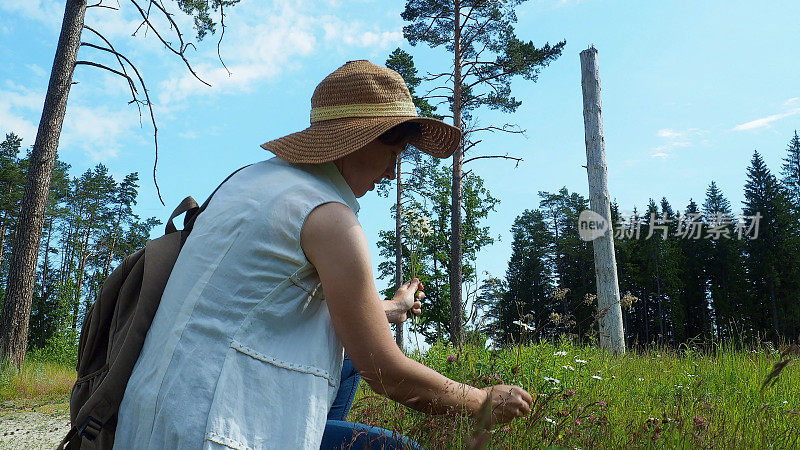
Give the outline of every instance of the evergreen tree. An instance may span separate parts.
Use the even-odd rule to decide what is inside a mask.
[[[796,210],[800,210],[800,139],[796,130],[792,139],[791,139],[787,149],[787,155],[782,166],[782,182],[788,193],[790,201],[792,202]]]
[[[748,280],[750,284],[753,303],[750,309],[754,331],[765,331],[769,337],[775,339],[797,329],[798,319],[797,299],[798,277],[798,246],[797,219],[792,211],[789,195],[769,170],[760,154],[755,150],[748,172],[748,177],[745,187],[744,216],[752,218],[751,223],[758,220],[758,235],[745,240],[745,246]]]
[[[707,230],[706,236],[710,241],[704,269],[708,279],[709,293],[713,310],[715,332],[720,339],[733,339],[736,327],[743,325],[741,305],[747,302],[745,297],[747,291],[745,282],[744,263],[742,259],[742,241],[736,239],[731,206],[713,180],[706,191],[706,198],[703,205],[703,214]]]
[[[684,324],[676,323],[676,334],[679,342],[694,339],[707,339],[711,337],[712,330],[709,307],[705,265],[709,252],[709,242],[704,238],[702,216],[696,203],[691,198],[681,222],[679,247],[683,254],[682,265],[680,269],[680,276],[683,281],[680,297],[680,301],[684,311]]]
[[[514,220],[511,232],[513,237],[511,258],[506,273],[506,281],[507,289],[503,296],[497,299],[499,302],[495,307],[498,324],[497,338],[502,342],[510,343],[521,335],[536,339],[544,337],[550,313],[554,311],[556,306],[551,295],[553,290],[553,238],[541,210],[526,210]],[[513,322],[522,322],[535,329],[534,333],[523,333],[522,326]]]
[[[464,128],[465,134],[462,144],[453,155],[451,197],[451,217],[452,239],[450,245],[449,281],[451,293],[451,311],[450,332],[458,346],[462,341],[462,313],[464,306],[462,295],[462,282],[469,278],[461,266],[464,249],[462,238],[462,209],[464,152],[479,142],[470,137],[471,133],[482,131],[510,131],[507,127],[472,128],[464,125],[470,122],[472,112],[483,106],[511,113],[522,103],[511,96],[510,82],[516,75],[535,82],[541,69],[559,56],[566,42],[560,42],[553,46],[547,44],[538,48],[517,38],[513,26],[516,21],[515,9],[521,0],[500,0],[488,2],[481,0],[408,0],[401,17],[411,23],[403,28],[404,35],[412,46],[422,41],[433,47],[444,46],[453,61],[452,70],[433,75],[430,79],[438,84],[431,92],[439,91],[428,98],[437,98],[450,105],[454,127]]]

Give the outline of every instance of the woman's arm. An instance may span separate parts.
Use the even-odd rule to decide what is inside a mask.
[[[339,203],[327,203],[316,208],[309,214],[301,232],[301,245],[307,257],[319,274],[334,327],[355,366],[374,391],[417,410],[433,413],[442,413],[464,409],[475,416],[487,399],[493,404],[493,422],[504,422],[528,413],[532,399],[526,391],[516,386],[496,386],[484,389],[479,389],[451,380],[404,355],[394,342],[380,298],[373,281],[371,263],[366,238],[356,217],[348,207]],[[415,280],[404,284],[396,295],[412,301],[419,282]]]

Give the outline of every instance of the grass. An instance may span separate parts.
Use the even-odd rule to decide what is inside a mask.
[[[405,434],[430,449],[467,448],[481,440],[490,448],[800,448],[800,371],[796,359],[768,347],[752,349],[721,345],[702,350],[691,346],[653,348],[616,356],[589,345],[579,345],[565,341],[515,347],[507,350],[490,350],[474,344],[459,352],[444,344],[438,344],[416,359],[449,377],[479,387],[500,383],[520,385],[533,394],[535,401],[532,415],[485,431],[465,415],[427,416],[376,395],[362,382],[348,420],[379,426]],[[53,408],[64,412],[76,374],[72,367],[28,358],[20,371],[6,365],[0,373],[0,409],[6,411],[24,408]],[[788,361],[782,372],[762,389],[776,362]]]
[[[0,408],[9,409],[30,408],[43,405],[60,404],[68,402],[70,393],[77,376],[74,368],[60,363],[37,361],[27,357],[20,371],[11,364],[5,363],[0,370]]]
[[[800,372],[794,360],[762,391],[762,386],[776,363],[792,358],[770,348],[752,349],[736,348],[732,345],[715,346],[706,350],[684,345],[680,349],[654,348],[617,357],[593,346],[577,345],[565,341],[557,344],[545,343],[497,351],[488,350],[476,345],[467,346],[461,353],[441,343],[417,359],[453,379],[479,387],[500,383],[520,385],[533,394],[536,402],[530,416],[484,431],[465,415],[432,417],[421,414],[378,396],[362,383],[348,419],[399,431],[427,448],[465,448],[484,440],[487,448],[794,448],[800,447]],[[451,354],[456,360],[447,362]]]

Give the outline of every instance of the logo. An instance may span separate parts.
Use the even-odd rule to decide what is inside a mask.
[[[591,241],[605,235],[609,232],[609,223],[602,216],[595,212],[590,210],[583,210],[579,216],[578,226],[580,238],[585,241]]]

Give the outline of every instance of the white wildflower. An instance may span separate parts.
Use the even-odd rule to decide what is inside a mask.
[[[598,380],[603,380],[603,378],[597,375],[592,375],[591,378]]]
[[[638,382],[639,380],[640,382],[644,381],[644,378],[640,378],[642,377],[638,378]]]
[[[555,356],[567,356],[568,352],[566,351],[558,351],[553,354]]]
[[[562,367],[562,368],[568,370],[575,371],[575,368],[570,365],[565,365],[563,366]]]
[[[547,377],[545,375],[544,379],[546,382],[550,382],[555,384],[559,384],[560,382],[561,381],[555,378]]]
[[[515,321],[512,322],[512,323],[517,325],[528,331],[534,331],[535,329],[529,325],[519,320]]]
[[[544,420],[551,424],[556,424],[556,421],[545,415]]]
[[[581,364],[586,364],[587,362],[588,361],[581,359],[577,359],[576,357],[575,362]]]

